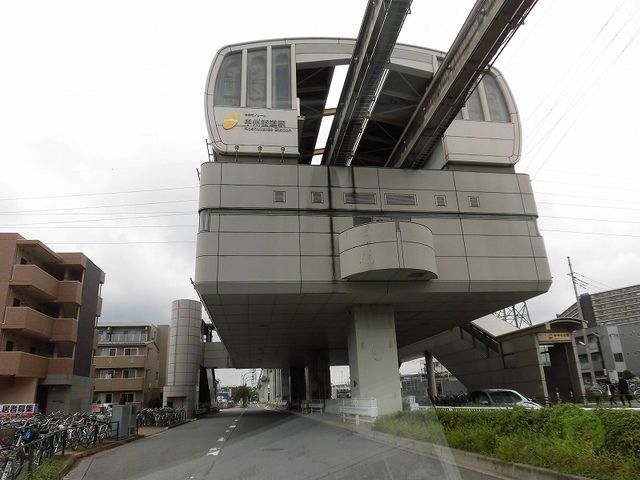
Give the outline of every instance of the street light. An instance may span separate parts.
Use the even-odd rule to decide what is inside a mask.
[[[253,375],[253,372],[251,371],[248,372],[245,372],[241,377],[242,381],[242,385],[246,385],[245,375]]]

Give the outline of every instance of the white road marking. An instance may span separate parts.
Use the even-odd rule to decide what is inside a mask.
[[[225,440],[225,438],[223,437],[221,437],[216,441],[220,442],[224,442]]]
[[[238,422],[239,419],[234,419],[234,422]]]
[[[209,455],[215,456],[219,455],[220,451],[220,449],[218,448],[211,448],[206,455],[207,456],[211,456]]]
[[[229,428],[236,428],[236,425],[230,425]]]
[[[232,430],[228,429],[224,431],[226,432],[224,433],[228,433]]]

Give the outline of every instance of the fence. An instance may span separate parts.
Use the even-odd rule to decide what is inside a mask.
[[[64,455],[66,451],[93,446],[117,435],[119,427],[118,422],[110,422],[97,422],[91,425],[81,425],[62,428],[46,434],[28,443],[11,448],[6,448],[0,451],[0,480],[16,480],[26,467],[26,476],[20,478],[30,479],[37,466],[57,454]]]

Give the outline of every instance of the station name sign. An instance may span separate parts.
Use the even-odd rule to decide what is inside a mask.
[[[544,332],[537,334],[538,341],[540,344],[557,343],[571,343],[571,334],[567,332]]]

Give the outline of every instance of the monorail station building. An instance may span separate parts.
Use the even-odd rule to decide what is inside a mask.
[[[394,43],[406,12],[387,12],[384,21],[376,21],[382,3],[369,2],[358,39],[301,38],[251,42],[224,47],[215,55],[206,84],[205,102],[212,157],[201,168],[195,287],[236,368],[281,369],[281,389],[291,402],[330,398],[329,365],[350,365],[352,398],[375,399],[380,414],[401,410],[399,362],[423,354],[423,340],[549,290],[551,279],[544,244],[536,223],[537,212],[529,177],[513,170],[521,155],[521,126],[516,103],[502,74],[487,64],[505,38],[489,38],[496,32],[507,35],[511,24],[492,28],[506,17],[489,12],[478,22],[467,21],[448,53]],[[337,109],[326,108],[333,72],[338,65],[350,65]],[[326,144],[317,145],[322,119],[334,116]]]

